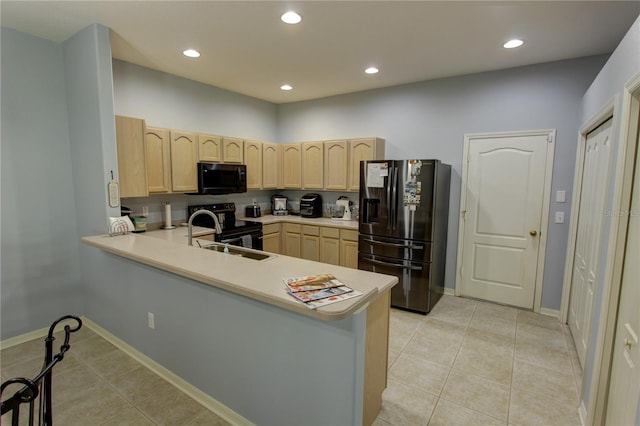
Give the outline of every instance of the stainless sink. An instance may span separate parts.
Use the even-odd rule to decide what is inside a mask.
[[[227,254],[230,255],[238,256],[260,261],[273,257],[273,256],[260,251],[245,248],[236,246],[229,245]],[[213,243],[215,244],[205,245],[200,248],[219,252],[224,254],[225,244],[219,243]]]

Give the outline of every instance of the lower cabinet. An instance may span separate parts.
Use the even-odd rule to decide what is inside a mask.
[[[320,246],[320,262],[336,265],[340,265],[340,229],[328,227],[321,227]]]
[[[283,254],[294,257],[301,257],[301,224],[283,223]]]
[[[320,261],[320,226],[315,226],[303,225],[302,228],[301,244],[302,244],[301,250],[302,254],[301,257],[304,259],[316,261]]]
[[[354,230],[340,229],[340,265],[356,269],[358,268],[358,231]]]
[[[267,224],[263,226],[263,251],[279,254],[281,253],[281,223],[276,223],[274,224]]]
[[[358,263],[358,230],[311,225],[305,225],[290,223],[283,223],[281,229],[279,224],[269,224],[263,226],[263,242],[264,250],[275,253],[279,253],[289,256],[357,269]]]

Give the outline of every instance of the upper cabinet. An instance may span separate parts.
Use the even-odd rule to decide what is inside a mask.
[[[363,138],[349,140],[349,153],[348,184],[348,190],[353,191],[359,191],[360,181],[360,161],[384,159],[385,149],[384,140],[379,138]]]
[[[323,189],[324,185],[323,172],[324,174],[324,146],[322,142],[306,142],[302,144],[302,187],[305,189]]]
[[[223,155],[222,161],[226,163],[235,163],[242,164],[244,161],[244,153],[243,140],[241,139],[229,137],[223,137],[222,141]]]
[[[262,189],[277,189],[281,180],[281,151],[282,145],[274,143],[263,142],[262,149]]]
[[[253,141],[244,141],[244,159],[246,167],[247,179],[247,189],[261,189],[262,187],[263,152],[263,147],[261,142]]]
[[[146,165],[144,137],[145,131],[145,120],[120,116],[115,116],[116,130],[116,140],[118,167],[118,172],[120,184],[120,196],[124,198],[129,197],[141,197],[148,196]]]
[[[196,136],[194,132],[177,131],[171,130],[170,134],[171,138],[171,172],[172,190],[175,192],[196,192],[198,188],[197,175],[197,165],[198,154]]]
[[[150,127],[146,127],[145,138],[146,164],[148,188],[149,193],[163,193],[171,191],[170,135],[169,129]]]
[[[292,143],[290,144],[283,144],[283,164],[282,168],[283,172],[283,181],[282,187],[286,189],[298,189],[302,188],[302,176],[301,172],[302,158],[302,146],[298,143]]]
[[[348,144],[347,140],[339,140],[337,141],[330,141],[324,142],[324,188],[327,190],[339,190],[343,191],[347,190],[348,180]]]
[[[222,137],[200,133],[198,135],[198,159],[202,162],[223,162],[223,150]]]

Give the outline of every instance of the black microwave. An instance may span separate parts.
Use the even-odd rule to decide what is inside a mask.
[[[198,194],[208,194],[212,195],[238,193],[243,193],[247,191],[246,166],[238,164],[208,163],[201,162],[197,164],[198,170]]]

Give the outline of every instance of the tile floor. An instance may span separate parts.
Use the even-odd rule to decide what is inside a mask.
[[[390,329],[388,386],[383,395],[383,407],[374,425],[378,426],[449,425],[580,425],[577,410],[581,372],[573,344],[566,327],[549,317],[512,308],[466,299],[444,296],[428,317],[392,309]],[[54,425],[109,425],[227,425],[225,421],[181,392],[89,329],[85,327],[72,336],[72,348],[54,371]],[[2,382],[10,377],[23,376],[32,377],[39,371],[44,350],[42,338],[0,351]],[[167,403],[171,399],[173,409]]]
[[[390,327],[388,386],[384,393],[382,410],[375,422],[375,426],[436,425],[578,425],[579,388],[582,374],[573,343],[567,327],[550,317],[513,308],[456,297],[444,296],[428,316],[392,309]]]

